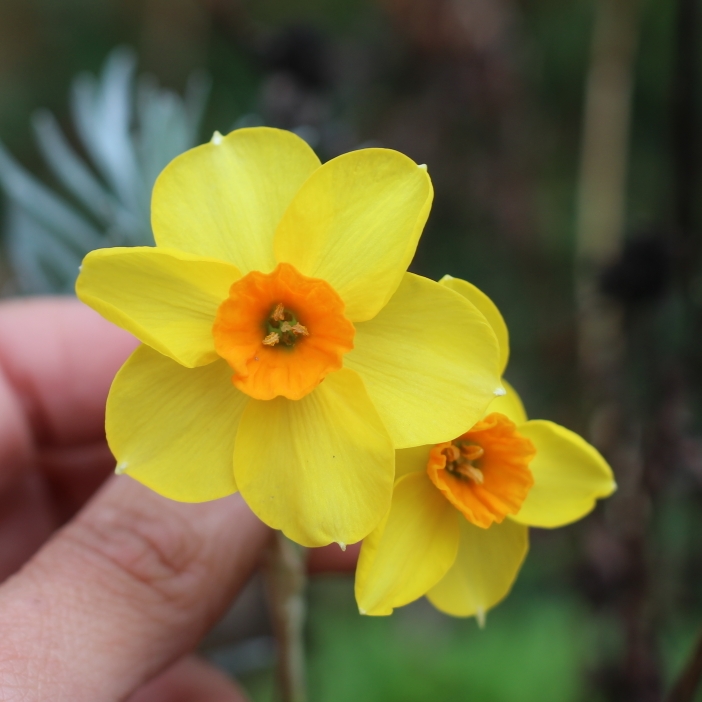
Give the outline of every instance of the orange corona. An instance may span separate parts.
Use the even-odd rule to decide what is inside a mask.
[[[344,302],[329,284],[322,280],[303,276],[290,264],[280,263],[272,273],[251,272],[232,285],[228,297],[220,306],[213,327],[214,342],[217,353],[226,360],[235,372],[232,379],[235,386],[255,399],[269,400],[281,395],[294,401],[300,399],[313,390],[326,376],[342,367],[344,354],[352,350],[355,331],[353,324],[344,316]]]
[[[435,445],[431,450],[427,466],[427,473],[434,484],[455,507],[471,522],[477,526],[487,528],[494,522],[501,523],[507,514],[517,514],[534,482],[529,466],[537,451],[531,441],[517,433],[515,424],[501,413],[492,413],[473,426],[471,430],[453,441]]]

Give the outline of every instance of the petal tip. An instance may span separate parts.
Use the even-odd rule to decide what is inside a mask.
[[[213,134],[211,139],[211,143],[215,145],[219,145],[221,144],[223,139],[223,135],[217,130],[215,130]]]
[[[506,395],[507,393],[505,388],[501,386],[494,390],[494,393],[495,397],[501,397]]]
[[[114,471],[116,475],[121,475],[125,473],[128,467],[128,463],[126,462],[121,462],[119,463],[118,463]]]
[[[480,629],[484,629],[486,624],[486,611],[482,607],[478,607],[476,610],[475,616]]]
[[[419,163],[418,168],[424,171],[427,171],[427,165],[425,164],[420,164]]]
[[[343,553],[344,551],[345,553],[347,546],[344,542],[337,542],[337,543]]]

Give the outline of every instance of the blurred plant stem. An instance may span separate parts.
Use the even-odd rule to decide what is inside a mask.
[[[590,65],[586,89],[580,176],[578,189],[577,242],[578,265],[588,267],[579,278],[579,283],[592,283],[592,267],[599,269],[617,253],[623,237],[626,206],[626,188],[634,62],[637,42],[639,0],[599,0],[597,4]]]
[[[305,599],[306,579],[306,552],[304,548],[290,541],[281,532],[276,531],[268,551],[263,569],[272,621],[277,643],[277,670],[282,702],[307,702],[305,666],[304,631],[306,611]]]
[[[609,605],[615,606],[625,642],[624,659],[612,670],[597,671],[605,699],[633,699],[644,702],[660,700],[660,668],[651,619],[649,572],[646,538],[650,501],[645,476],[641,418],[633,411],[626,384],[628,343],[624,303],[603,295],[601,284],[603,271],[621,252],[625,234],[627,177],[634,69],[639,27],[639,0],[601,0],[597,2],[590,63],[586,89],[576,232],[576,291],[578,307],[579,365],[591,414],[591,438],[613,465],[619,490],[606,509],[604,531],[610,552],[618,555],[620,593]]]

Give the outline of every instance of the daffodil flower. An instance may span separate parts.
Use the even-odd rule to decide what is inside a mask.
[[[497,339],[476,306],[442,285],[406,272],[430,210],[433,192],[427,170],[400,153],[384,149],[359,149],[322,164],[306,143],[291,133],[268,128],[240,129],[180,155],[159,176],[152,196],[152,221],[157,247],[101,249],[86,256],[76,287],[80,298],[107,318],[137,336],[143,343],[116,376],[107,404],[106,433],[119,469],[165,496],[180,501],[207,501],[239,491],[252,509],[266,523],[306,546],[355,542],[371,532],[389,507],[393,485],[395,448],[448,440],[462,427],[476,421],[500,387]]]
[[[397,451],[397,473],[391,508],[381,523],[363,542],[356,577],[356,596],[360,611],[370,615],[389,615],[394,609],[425,595],[440,611],[456,616],[476,616],[482,625],[486,612],[508,594],[528,550],[528,527],[554,528],[576,521],[592,510],[598,498],[608,497],[616,489],[611,469],[596,449],[574,433],[552,422],[540,420],[528,421],[519,395],[503,380],[507,395],[494,399],[481,420],[452,440]],[[500,342],[502,372],[506,366],[509,352],[507,328],[498,310],[488,297],[465,281],[447,277],[440,282],[473,302],[490,321]]]

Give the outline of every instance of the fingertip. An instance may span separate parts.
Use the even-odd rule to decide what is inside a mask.
[[[65,445],[98,439],[104,435],[104,406],[111,382],[118,369],[139,343],[132,336],[108,322],[75,298],[63,297],[40,297],[8,301],[0,304],[0,367],[21,404],[34,436],[42,442]]]

